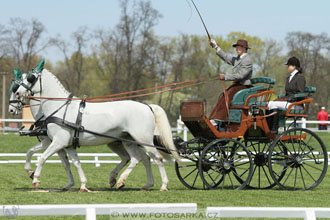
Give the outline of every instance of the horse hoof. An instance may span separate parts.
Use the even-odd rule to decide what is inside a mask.
[[[32,184],[33,188],[37,188],[40,184],[40,181],[39,181],[37,182],[36,182]]]
[[[79,192],[81,193],[85,193],[90,191],[87,189],[80,189]]]
[[[123,183],[118,183],[116,189],[117,190],[119,190],[125,186],[125,184]]]
[[[114,187],[116,183],[116,179],[112,179],[111,181],[110,179],[109,185],[110,183],[110,188]]]
[[[168,191],[168,189],[166,188],[161,188],[160,191]]]
[[[34,177],[34,172],[33,170],[30,174],[29,172],[29,176],[32,180]]]
[[[148,191],[151,190],[147,187],[143,187],[142,186],[141,191]]]

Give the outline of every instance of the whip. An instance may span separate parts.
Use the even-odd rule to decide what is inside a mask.
[[[208,36],[209,42],[211,39],[211,38],[207,28],[199,11],[193,0],[190,1],[193,3],[193,4],[201,20],[206,32]]]

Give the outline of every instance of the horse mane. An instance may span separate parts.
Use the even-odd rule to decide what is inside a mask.
[[[60,87],[60,89],[64,90],[62,91],[68,94],[70,94],[70,93],[63,85],[55,75],[48,70],[46,69],[44,69],[43,72],[45,71],[45,73],[46,73],[53,77],[56,81]]]

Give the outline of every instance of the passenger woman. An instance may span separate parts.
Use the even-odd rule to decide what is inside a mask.
[[[271,133],[277,134],[278,130],[278,125],[279,117],[278,110],[287,110],[288,107],[291,102],[298,101],[298,100],[294,98],[294,95],[299,93],[303,93],[305,88],[306,82],[304,75],[301,73],[303,72],[300,63],[299,59],[295,57],[290,57],[292,58],[289,58],[285,65],[287,65],[287,70],[289,75],[286,80],[285,89],[285,96],[281,98],[274,101],[270,101],[268,104],[268,107],[271,112],[275,112],[277,113],[273,116],[272,116],[270,120],[271,120],[270,124],[272,125],[271,129]]]

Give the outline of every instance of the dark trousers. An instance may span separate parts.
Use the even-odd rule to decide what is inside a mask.
[[[320,125],[319,123],[319,128],[317,129],[322,130],[327,130],[327,125]]]

